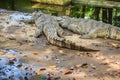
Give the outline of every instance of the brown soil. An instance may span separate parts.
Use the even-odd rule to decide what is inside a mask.
[[[76,43],[81,44],[87,45],[88,43],[92,41],[94,46],[91,46],[91,48],[94,48],[99,50],[101,51],[96,52],[80,51],[67,49],[54,46],[48,43],[45,36],[43,35],[39,38],[34,40],[37,42],[30,41],[34,39],[33,37],[32,37],[36,28],[33,24],[26,24],[26,27],[22,28],[18,28],[13,32],[9,32],[10,29],[9,28],[7,33],[5,32],[0,31],[0,47],[7,49],[8,48],[13,48],[19,50],[24,53],[19,56],[21,62],[29,63],[29,64],[37,66],[41,69],[40,72],[42,74],[47,75],[49,74],[51,78],[51,80],[119,80],[120,78],[120,41],[111,40],[107,39],[100,39],[88,40],[86,41],[82,39],[84,41],[81,43],[80,39],[76,38]],[[79,36],[76,34],[74,34],[66,30],[66,35],[67,35]],[[72,36],[71,37],[72,40]]]

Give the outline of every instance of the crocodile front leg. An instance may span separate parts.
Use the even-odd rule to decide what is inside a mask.
[[[56,28],[58,36],[63,37],[64,35],[64,31],[60,26],[55,18],[55,16],[50,17],[54,19],[52,19],[53,21],[52,20],[53,23],[55,28]]]
[[[48,39],[48,41],[51,37],[51,39],[60,40],[61,41],[65,39],[60,37],[59,38],[57,30],[52,23],[46,23],[43,28],[43,31],[46,36]]]
[[[36,31],[35,32],[34,38],[35,37],[36,38],[40,37],[41,33],[42,35],[43,29],[43,25],[39,25]]]
[[[43,29],[43,31],[45,35],[46,36],[48,41],[52,44],[57,46],[61,46],[62,45],[61,42],[64,41],[64,38],[60,37],[57,35],[57,31],[55,27],[54,29],[54,25],[53,27],[52,24],[49,23],[45,24],[45,25]]]

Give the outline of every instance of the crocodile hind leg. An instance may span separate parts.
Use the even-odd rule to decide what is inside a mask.
[[[85,39],[93,39],[97,37],[97,34],[99,29],[97,28],[91,31],[90,32],[90,33],[80,36],[80,38]]]
[[[109,38],[110,36],[110,32],[109,27],[103,27],[105,28],[102,27],[98,27],[100,28],[96,28],[90,31],[91,32],[85,35],[84,35],[80,37],[86,39],[99,38],[97,37],[102,38]]]
[[[80,38],[85,39],[92,39],[96,38],[96,34],[92,33],[91,33],[89,34],[88,34],[80,36]]]
[[[111,26],[110,33],[110,37],[111,39],[120,40],[120,29],[117,27],[112,28]]]

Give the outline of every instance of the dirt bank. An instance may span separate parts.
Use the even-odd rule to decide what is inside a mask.
[[[120,78],[120,41],[111,40],[107,39],[99,39],[89,40],[92,41],[96,44],[93,44],[95,48],[101,50],[98,52],[84,52],[73,50],[61,48],[54,46],[49,44],[44,35],[43,34],[40,38],[36,39],[33,38],[34,34],[36,28],[34,24],[30,24],[21,22],[14,22],[14,25],[11,26],[12,22],[7,20],[9,16],[8,15],[15,13],[13,12],[5,12],[1,14],[0,15],[0,48],[4,48],[6,49],[13,48],[21,51],[23,54],[20,55],[22,56],[18,56],[20,59],[20,61],[26,63],[37,66],[39,69],[40,67],[40,74],[43,74],[48,76],[51,78],[48,80],[119,80]],[[66,30],[66,35],[78,35],[71,32]],[[89,41],[82,43],[83,44],[89,44]],[[78,39],[77,40],[78,44],[81,44]],[[36,42],[33,41],[35,40]]]

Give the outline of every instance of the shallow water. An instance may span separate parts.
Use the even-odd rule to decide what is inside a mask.
[[[14,49],[6,49],[0,48],[0,53],[4,53],[1,55],[0,56],[0,80],[27,80],[34,76],[35,76],[35,72],[34,74],[35,68],[33,67],[31,67],[31,65],[24,63],[19,62],[19,58],[16,57],[20,54],[23,54],[19,51]],[[31,68],[33,69],[30,69]]]

